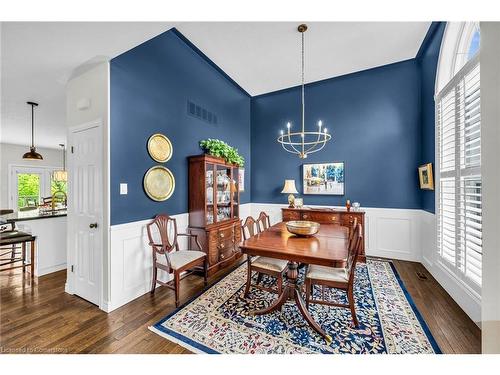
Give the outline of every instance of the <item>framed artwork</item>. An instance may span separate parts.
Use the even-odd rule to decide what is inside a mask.
[[[428,163],[418,167],[419,181],[420,185],[420,189],[429,190],[434,190],[434,184],[432,167],[432,163]]]
[[[244,192],[245,188],[244,186],[245,180],[245,169],[243,168],[239,168],[238,182],[239,192]]]
[[[344,162],[331,162],[327,163],[303,164],[303,194],[335,195],[345,195],[345,183]]]

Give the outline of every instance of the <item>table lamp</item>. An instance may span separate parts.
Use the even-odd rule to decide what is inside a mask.
[[[289,194],[288,197],[289,208],[294,208],[295,206],[295,199],[293,194],[298,194],[298,192],[295,186],[295,180],[285,180],[285,183],[283,189],[280,193]]]

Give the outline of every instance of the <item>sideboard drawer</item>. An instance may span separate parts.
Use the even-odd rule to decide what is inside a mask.
[[[294,211],[283,210],[282,215],[283,222],[284,221],[301,220],[301,216],[300,212]]]
[[[340,215],[336,213],[318,212],[302,212],[302,218],[303,220],[307,220],[325,224],[328,223],[335,223],[339,224],[341,223],[341,219]]]
[[[345,213],[347,214],[342,215],[342,223],[340,223],[344,226],[352,226],[353,223],[356,217],[358,223],[363,225],[362,219],[362,215],[355,214],[349,213]]]

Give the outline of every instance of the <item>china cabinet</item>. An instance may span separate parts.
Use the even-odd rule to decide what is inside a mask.
[[[191,234],[196,234],[203,249],[207,254],[209,267],[207,273],[212,274],[220,269],[230,265],[236,261],[241,255],[239,244],[241,237],[239,211],[238,166],[227,163],[221,158],[208,155],[189,156],[189,225],[188,229]]]

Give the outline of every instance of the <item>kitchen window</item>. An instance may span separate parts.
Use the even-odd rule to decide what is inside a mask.
[[[65,199],[67,192],[67,182],[63,181],[55,181],[53,178],[53,172],[61,169],[54,167],[41,167],[19,166],[10,166],[10,208],[19,211],[24,211],[34,209],[43,204],[43,198],[53,197],[55,193],[58,198],[58,206],[65,205]]]

